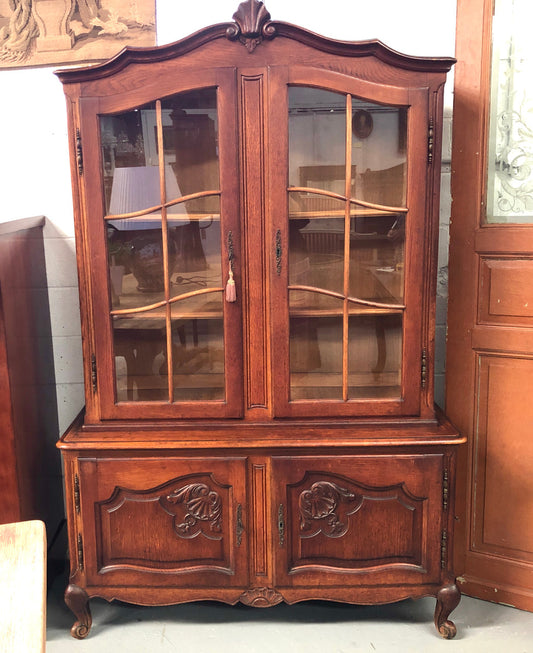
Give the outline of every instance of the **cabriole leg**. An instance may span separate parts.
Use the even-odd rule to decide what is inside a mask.
[[[89,597],[84,589],[71,583],[66,589],[64,599],[66,604],[78,619],[71,628],[71,635],[77,639],[83,639],[88,635],[92,624],[92,618],[89,605]]]
[[[446,639],[451,639],[455,636],[457,631],[454,623],[448,619],[449,615],[458,606],[461,596],[460,591],[456,585],[453,584],[442,587],[437,594],[437,600],[434,618],[435,626],[442,637]]]

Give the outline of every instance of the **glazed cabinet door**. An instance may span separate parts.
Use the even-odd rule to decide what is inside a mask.
[[[245,458],[137,458],[130,456],[119,457],[79,458],[74,487],[78,496],[81,528],[78,538],[82,538],[82,560],[78,560],[78,573],[85,573],[87,586],[163,588],[186,587],[220,588],[245,586],[247,577],[247,555],[245,503]]]
[[[270,144],[273,165],[270,190],[273,205],[272,254],[273,331],[276,335],[276,356],[273,361],[275,413],[284,416],[419,415],[423,309],[426,213],[428,99],[426,90],[376,84],[336,72],[295,66],[271,72],[271,124],[277,125]]]
[[[353,585],[378,588],[390,585],[409,586],[438,583],[441,573],[441,543],[445,526],[443,500],[444,456],[435,454],[413,455],[397,455],[323,456],[316,458],[294,457],[277,457],[273,459],[273,473],[278,524],[274,547],[276,552],[276,583],[278,587],[327,586]],[[408,591],[395,599],[408,596]]]
[[[240,302],[226,295],[226,285],[232,275],[239,279],[239,213],[234,70],[218,69],[157,78],[157,82],[141,76],[131,89],[93,99],[84,97],[80,102],[80,136],[83,155],[82,186],[87,248],[85,254],[89,276],[86,281],[90,305],[92,393],[88,392],[88,418],[162,418],[239,417],[242,413],[242,351]]]

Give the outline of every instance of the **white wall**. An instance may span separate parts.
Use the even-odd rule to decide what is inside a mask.
[[[57,389],[60,431],[64,430],[83,406],[82,368],[70,178],[68,156],[65,104],[61,85],[50,68],[7,70],[0,72],[0,221],[39,215],[46,215],[45,246]],[[375,0],[368,2],[356,0],[265,0],[273,19],[295,23],[326,36],[347,40],[379,39],[394,49],[410,54],[425,56],[454,56],[456,0]],[[157,28],[159,44],[177,40],[209,24],[229,21],[240,0],[203,0],[201,4],[177,0],[157,0]],[[438,349],[438,398],[442,402],[443,368],[445,343],[447,232],[450,211],[449,172],[451,117],[451,79],[446,96],[445,152],[443,170],[443,197],[441,215],[440,274],[437,341]]]

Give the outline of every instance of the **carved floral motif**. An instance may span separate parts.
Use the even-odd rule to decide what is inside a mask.
[[[239,600],[244,604],[253,607],[270,607],[278,604],[282,602],[284,597],[275,590],[271,588],[261,587],[263,588],[252,588],[246,591],[241,595]]]
[[[264,5],[260,0],[247,0],[239,5],[237,10],[233,16],[235,23],[227,29],[226,35],[228,39],[233,40],[237,39],[246,46],[250,53],[262,42],[263,38],[272,39],[276,34],[276,30],[270,21],[271,16]]]
[[[179,536],[189,539],[194,537],[201,532],[212,539],[221,539],[221,536],[213,535],[221,532],[222,518],[222,504],[219,494],[203,483],[193,483],[175,490],[166,496],[161,497],[160,502],[164,509],[170,514],[174,516],[174,529]],[[172,506],[177,506],[184,503],[187,512],[182,522]],[[204,527],[209,524],[210,536],[205,532]]]
[[[330,537],[341,537],[348,531],[348,524],[339,520],[338,509],[341,503],[348,504],[348,514],[355,512],[360,506],[363,498],[332,482],[321,481],[313,483],[311,488],[302,492],[299,499],[300,515],[300,529],[302,537],[311,537],[321,532]]]

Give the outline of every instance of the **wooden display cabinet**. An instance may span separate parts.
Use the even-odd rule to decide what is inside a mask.
[[[85,365],[86,411],[58,443],[64,457],[71,565],[66,601],[77,617],[72,634],[84,638],[90,629],[89,598],[95,596],[150,605],[209,599],[260,606],[324,598],[355,603],[384,603],[428,595],[437,597],[435,624],[445,638],[456,634],[448,617],[460,598],[451,567],[455,453],[462,439],[433,403],[435,285],[443,84],[453,59],[408,57],[377,42],[348,43],[329,40],[291,25],[272,21],[262,2],[242,2],[230,23],[212,26],[177,43],[152,49],[127,49],[105,64],[59,72],[68,100]]]

